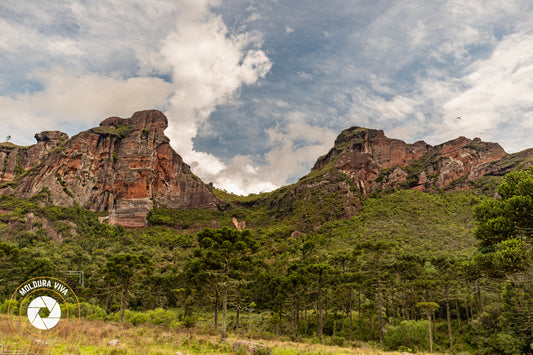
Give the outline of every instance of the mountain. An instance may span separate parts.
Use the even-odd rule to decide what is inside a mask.
[[[190,168],[172,148],[164,132],[168,124],[167,118],[158,110],[135,112],[130,118],[109,117],[98,126],[69,138],[66,134],[56,131],[46,131],[36,135],[37,143],[29,147],[20,147],[7,142],[0,144],[0,195],[13,195],[18,198],[27,198],[45,193],[50,203],[65,207],[79,205],[93,211],[109,211],[108,223],[140,228],[147,224],[147,214],[156,206],[171,209],[198,209],[216,211],[230,211],[245,218],[250,218],[250,210],[257,211],[255,225],[266,224],[274,220],[283,220],[299,231],[318,229],[324,222],[352,217],[360,210],[362,199],[371,194],[397,189],[411,189],[425,192],[467,190],[480,185],[487,178],[502,176],[513,169],[533,165],[533,149],[509,155],[497,144],[463,137],[435,146],[420,141],[412,144],[386,137],[382,130],[353,127],[342,131],[331,150],[317,160],[311,172],[296,183],[269,193],[240,198],[223,193],[204,183],[191,172]]]
[[[407,188],[427,192],[441,189],[452,190],[464,190],[472,188],[475,182],[485,176],[502,176],[516,168],[531,165],[533,156],[533,149],[512,155],[506,153],[499,144],[484,142],[479,138],[471,139],[461,137],[433,147],[420,140],[412,145],[399,140],[386,137],[383,131],[358,127],[353,127],[342,132],[335,141],[335,145],[326,155],[319,158],[312,170],[321,170],[328,166],[347,175],[363,195],[377,191],[395,188]]]
[[[135,112],[131,118],[110,117],[102,122],[100,126],[80,133],[69,139],[66,134],[59,132],[43,132],[36,135],[37,144],[30,147],[20,147],[4,143],[0,148],[0,180],[3,184],[0,190],[1,195],[13,195],[18,198],[29,198],[44,190],[53,204],[65,207],[79,205],[93,211],[109,211],[109,223],[122,225],[126,227],[141,227],[146,225],[146,216],[153,207],[153,203],[175,209],[195,207],[216,210],[218,201],[211,188],[191,173],[190,168],[172,148],[164,132],[168,124],[167,118],[158,110]]]
[[[296,183],[245,201],[242,205],[264,210],[265,214],[288,223],[298,230],[305,231],[318,229],[326,222],[353,217],[361,208],[363,199],[370,195],[397,189],[409,189],[425,192],[456,191],[476,189],[488,189],[487,193],[493,194],[500,177],[513,170],[533,165],[533,148],[514,154],[508,154],[496,143],[483,142],[479,138],[471,139],[463,137],[435,146],[420,141],[413,144],[408,144],[400,140],[386,137],[382,130],[353,127],[341,132],[330,151],[318,159],[309,174],[303,177]]]

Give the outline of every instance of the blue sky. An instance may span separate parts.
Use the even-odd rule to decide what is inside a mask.
[[[306,0],[233,0],[225,1],[195,0],[19,1],[8,0],[0,2],[0,120],[0,142],[9,135],[12,142],[27,145],[34,143],[33,135],[43,130],[61,130],[71,135],[94,126],[109,116],[129,117],[136,110],[155,108],[163,110],[171,122],[166,132],[175,148],[197,175],[223,189],[242,194],[271,190],[305,176],[319,155],[327,153],[339,131],[355,125],[383,129],[387,136],[411,142],[422,140],[434,145],[461,136],[499,142],[509,153],[533,147],[533,24],[533,5],[530,1],[452,0],[429,1],[343,0],[328,1]]]

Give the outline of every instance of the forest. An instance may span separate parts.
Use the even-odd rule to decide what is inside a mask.
[[[423,351],[486,354],[521,354],[533,352],[533,290],[531,243],[533,235],[533,168],[508,173],[493,193],[482,190],[426,193],[409,190],[392,190],[367,196],[358,214],[350,219],[321,221],[320,227],[303,232],[296,229],[293,219],[266,218],[263,207],[240,207],[223,211],[154,209],[149,216],[150,227],[129,230],[99,222],[100,214],[78,207],[64,208],[50,204],[46,189],[28,201],[9,196],[0,196],[0,294],[3,312],[12,293],[21,282],[40,275],[62,278],[70,284],[81,301],[83,317],[139,324],[148,323],[214,333],[223,339],[230,334],[241,334],[252,338],[273,337],[347,346],[367,342],[383,349],[411,352]],[[248,227],[238,231],[232,224],[232,218],[245,219]],[[298,210],[300,219],[307,213]]]

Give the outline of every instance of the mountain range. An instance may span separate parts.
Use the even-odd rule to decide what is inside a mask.
[[[65,207],[78,205],[93,211],[107,212],[107,223],[132,228],[147,226],[147,215],[156,207],[174,209],[230,210],[234,208],[262,208],[274,218],[284,219],[302,206],[321,206],[322,219],[305,222],[299,229],[316,229],[321,221],[353,217],[361,207],[361,200],[369,195],[396,189],[411,189],[426,192],[467,190],[481,187],[491,179],[496,179],[513,170],[533,165],[533,148],[514,154],[507,154],[499,144],[462,137],[434,146],[421,141],[411,144],[386,137],[382,130],[352,127],[341,132],[329,152],[317,160],[310,173],[295,183],[271,192],[240,199],[213,188],[194,175],[190,168],[172,148],[164,132],[169,122],[162,112],[155,110],[135,112],[130,118],[109,117],[98,126],[69,138],[67,134],[57,131],[45,131],[35,135],[37,143],[28,147],[17,146],[9,142],[0,143],[0,195],[12,195],[18,198],[30,198],[39,194],[44,195],[49,203]],[[236,226],[243,226],[237,219]]]

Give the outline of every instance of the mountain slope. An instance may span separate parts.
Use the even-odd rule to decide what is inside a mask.
[[[97,127],[81,133],[67,140],[64,134],[55,134],[43,148],[42,140],[30,148],[1,148],[0,162],[3,166],[5,172],[2,177],[5,183],[0,190],[1,195],[13,195],[18,198],[30,198],[44,189],[48,192],[52,203],[61,206],[79,205],[93,211],[109,211],[109,223],[131,227],[141,227],[146,225],[146,216],[153,207],[153,203],[172,208],[183,208],[196,207],[208,209],[214,209],[219,201],[212,192],[210,187],[192,174],[189,167],[171,147],[164,131],[167,127],[167,118],[158,110],[135,112],[130,119],[112,117],[105,120]],[[18,173],[10,168],[12,160],[21,162]],[[36,150],[37,154],[28,154]],[[25,155],[33,158],[24,159]]]
[[[303,231],[315,230],[325,223],[339,219],[347,219],[357,214],[361,207],[361,201],[369,195],[396,189],[410,189],[423,192],[460,191],[484,188],[491,196],[500,177],[513,170],[533,165],[533,149],[509,155],[496,143],[483,142],[479,138],[471,139],[463,137],[435,146],[420,141],[413,144],[408,144],[400,140],[386,137],[383,131],[358,127],[353,127],[343,131],[336,140],[333,148],[325,155],[319,158],[310,173],[302,178],[296,183],[266,194],[259,195],[252,199],[247,199],[245,203],[235,203],[236,206],[246,206],[264,210],[265,214],[289,223],[295,228]]]
[[[0,143],[0,195],[13,195],[18,198],[29,198],[43,192],[49,195],[51,203],[61,206],[79,205],[93,211],[109,211],[109,223],[132,227],[141,227],[147,224],[146,217],[154,206],[178,209],[220,210],[244,220],[249,227],[265,226],[274,221],[280,221],[300,231],[316,230],[325,223],[354,216],[361,209],[361,200],[370,194],[396,189],[411,189],[424,192],[468,190],[484,184],[487,180],[500,177],[512,170],[533,164],[533,149],[509,155],[497,144],[463,137],[435,146],[420,141],[412,144],[386,137],[382,130],[353,127],[341,132],[330,151],[318,159],[310,173],[296,183],[265,194],[240,198],[216,191],[192,174],[190,168],[170,146],[169,140],[164,134],[168,119],[158,110],[137,112],[127,119],[112,117],[105,120],[98,127],[82,132],[71,138],[60,132],[43,132],[36,135],[37,143],[30,147],[19,147],[9,143]]]

